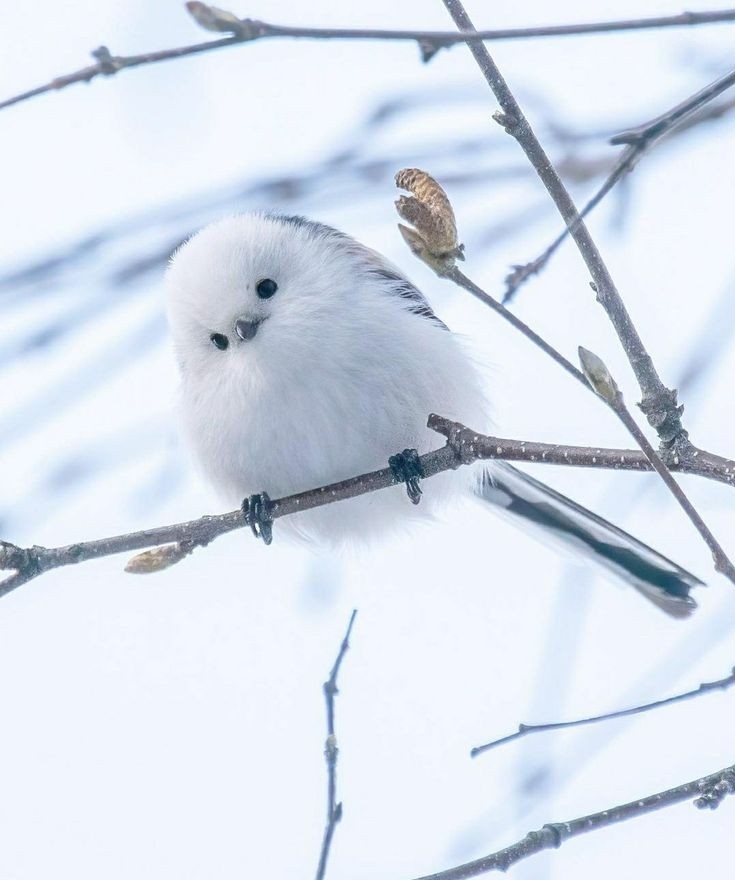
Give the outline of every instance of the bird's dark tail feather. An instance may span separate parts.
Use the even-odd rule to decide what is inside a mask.
[[[697,606],[689,594],[690,589],[703,583],[698,578],[621,529],[547,486],[504,462],[496,462],[491,469],[482,470],[475,492],[477,496],[503,510],[510,516],[542,527],[547,533],[560,539],[575,551],[593,559],[636,589],[655,605],[674,617],[687,617]]]

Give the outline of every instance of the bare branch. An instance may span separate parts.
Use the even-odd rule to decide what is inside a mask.
[[[584,373],[528,325],[501,303],[467,277],[455,264],[451,269],[444,272],[443,276],[453,281],[492,309],[549,356],[566,371],[586,387],[590,387]],[[703,450],[688,442],[684,447],[669,451],[665,459],[667,469],[676,471],[695,473],[732,485],[735,472],[735,461]],[[644,469],[648,469],[644,462],[648,462],[647,456],[634,451],[617,451],[625,457],[627,462],[635,461]],[[585,466],[577,455],[575,466]],[[535,444],[527,443],[528,449]],[[567,445],[564,450],[572,450]],[[585,448],[574,447],[580,451]],[[611,459],[609,466],[614,466]],[[509,458],[506,460],[522,460]]]
[[[655,470],[647,457],[641,450],[562,445],[481,435],[462,425],[437,415],[431,415],[429,421],[429,427],[450,439],[459,449],[462,456],[466,455],[468,450],[480,460],[496,459],[506,461],[515,461],[596,469],[648,472]],[[735,485],[735,463],[703,451],[696,456],[679,459],[670,469],[677,472],[692,474],[722,482],[728,485]]]
[[[493,871],[507,871],[510,867],[528,857],[549,849],[556,849],[569,839],[668,807],[692,799],[697,809],[716,808],[727,795],[735,792],[735,764],[717,772],[664,791],[570,821],[546,824],[540,830],[531,832],[518,842],[498,851],[462,865],[419,878],[417,880],[463,880]]]
[[[595,284],[598,300],[607,313],[622,344],[642,392],[641,408],[660,437],[661,443],[670,448],[684,448],[688,442],[688,436],[681,422],[681,408],[677,406],[676,392],[663,384],[626,308],[598,249],[566,188],[527,120],[496,64],[483,44],[468,40],[468,46],[502,109],[493,116],[516,140],[527,156],[560,212],[585,262]],[[460,31],[474,31],[474,27],[460,0],[442,0]]]
[[[196,548],[206,546],[217,537],[248,525],[241,509],[226,513],[202,517],[198,519],[107,538],[52,548],[37,546],[21,548],[6,542],[0,542],[0,570],[16,570],[13,574],[0,583],[0,597],[41,574],[56,568],[122,553],[168,544],[181,545],[187,549],[187,553]],[[389,467],[322,487],[270,501],[268,515],[272,520],[395,485],[398,481]],[[422,466],[427,477],[459,466],[454,450],[447,445],[421,457]]]
[[[532,724],[520,723],[517,731],[479,746],[473,747],[470,753],[472,758],[497,747],[535,733],[579,727],[595,723],[644,713],[649,711],[676,703],[686,701],[716,690],[725,690],[735,684],[735,667],[727,677],[710,682],[701,683],[697,688],[666,698],[629,708],[618,710],[603,714],[569,721]]]
[[[648,122],[610,138],[610,143],[614,145],[622,144],[631,145],[649,144],[663,136],[676,125],[688,118],[707,103],[724,92],[735,84],[735,69],[719,78],[661,115]]]
[[[410,199],[402,195],[394,204],[400,216],[412,224],[414,229],[399,223],[398,228],[412,252],[440,277],[450,279],[495,311],[559,364],[587,388],[588,384],[583,373],[519,318],[463,274],[456,264],[457,259],[464,260],[464,246],[458,242],[454,212],[450,201],[440,184],[425,171],[413,168],[400,170],[395,176],[396,187],[410,190],[414,194]],[[420,186],[415,185],[418,179]]]
[[[468,40],[472,42],[588,34],[702,25],[735,21],[735,9],[692,12],[647,18],[522,28],[498,29],[467,33],[415,30],[354,29],[345,28],[337,29],[279,26],[248,18],[242,19],[201,3],[186,3],[187,7],[201,25],[208,12],[212,13],[207,29],[228,32],[228,36],[216,40],[129,56],[115,56],[103,45],[92,52],[95,63],[0,102],[0,110],[52,91],[58,91],[76,83],[89,82],[101,76],[111,76],[125,69],[172,60],[266,38],[286,38],[408,41],[419,44],[424,61],[428,61],[440,49]]]
[[[456,264],[456,258],[464,259],[464,246],[457,244],[455,221],[451,203],[442,188],[425,172],[414,169],[405,169],[396,175],[396,184],[401,187],[406,174],[419,175],[433,194],[437,189],[441,195],[437,207],[421,200],[420,196],[413,199],[416,204],[407,216],[403,197],[395,204],[402,217],[409,218],[416,228],[411,230],[399,223],[399,228],[413,253],[441,277],[448,278],[486,304],[553,359],[558,364],[588,389],[593,384],[588,376],[580,370],[517,316],[463,274]],[[667,466],[680,466],[683,461],[696,460],[702,455],[713,468],[729,478],[735,467],[734,462],[701,451],[688,442],[667,455]],[[451,239],[452,249],[447,249],[442,238],[437,241],[434,228],[438,224],[442,229],[450,219],[453,232]],[[588,368],[591,364],[590,358],[596,358],[603,377],[612,382],[606,367],[595,355],[580,348],[588,357]],[[611,401],[601,391],[605,389],[592,387],[610,406]],[[617,386],[613,383],[608,389],[610,396],[617,390]],[[649,461],[650,457],[641,446],[644,451],[643,459]],[[646,439],[645,448],[652,449]]]
[[[523,321],[497,300],[477,285],[470,279],[455,265],[445,273],[445,276],[470,293],[492,309],[547,354],[566,371],[576,379],[588,387],[584,374],[570,361],[566,358]]]
[[[690,119],[694,123],[708,119],[707,115],[701,115],[696,119],[691,119],[704,106],[735,83],[735,71],[731,71],[684,101],[652,120],[611,138],[609,143],[626,145],[613,169],[597,191],[586,204],[578,216],[580,220],[586,217],[605,197],[625,174],[631,171],[644,154],[677,126]],[[504,304],[510,302],[520,288],[528,279],[542,270],[559,247],[570,234],[575,223],[559,234],[543,252],[530,262],[513,266],[512,270],[506,278],[506,288],[503,299]]]
[[[350,636],[357,613],[356,608],[351,614],[345,635],[327,681],[324,682],[323,689],[325,697],[327,721],[327,735],[324,752],[327,769],[327,819],[316,876],[316,880],[321,880],[325,877],[328,858],[335,829],[342,817],[342,803],[336,800],[336,771],[339,750],[335,730],[335,698],[338,693],[337,680],[342,661],[349,647]]]
[[[626,405],[622,394],[604,362],[596,355],[580,346],[579,355],[585,374],[596,393],[609,405],[636,441],[654,469],[687,515],[711,551],[716,570],[724,575],[735,585],[735,567],[723,549],[648,440],[633,418]]]
[[[166,545],[171,548],[158,549],[141,563],[139,556],[133,566],[135,573],[154,572],[186,558],[194,549],[206,546],[218,537],[247,525],[241,509],[203,518],[96,540],[52,548],[35,545],[26,549],[0,540],[0,570],[11,570],[15,572],[0,583],[0,597],[40,575],[53,569],[127,552]],[[449,439],[445,446],[419,457],[425,478],[480,460],[521,461],[588,468],[636,471],[649,471],[654,468],[644,453],[634,450],[571,446],[506,439],[480,434],[457,422],[432,414],[428,420],[428,427]],[[269,517],[273,520],[299,512],[387,488],[398,483],[390,467],[269,502]],[[672,467],[676,470],[735,485],[735,463],[703,451],[697,451],[695,455],[681,457]]]

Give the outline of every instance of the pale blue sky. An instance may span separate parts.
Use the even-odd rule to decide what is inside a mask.
[[[324,816],[322,684],[353,606],[360,609],[339,697],[340,789],[345,807],[328,874],[334,880],[409,879],[504,846],[534,826],[591,812],[713,771],[732,762],[733,694],[718,695],[599,731],[551,735],[469,761],[469,747],[529,721],[594,713],[720,677],[733,665],[727,637],[735,607],[733,588],[712,573],[706,549],[653,477],[555,471],[542,476],[671,555],[711,583],[692,622],[671,623],[628,592],[569,567],[552,551],[471,506],[447,512],[446,521],[357,555],[331,560],[278,541],[265,549],[244,533],[229,535],[168,572],[139,580],[123,573],[117,557],[45,576],[0,602],[0,704],[4,707],[0,754],[0,846],[7,880],[294,878],[313,873]],[[466,160],[442,153],[442,144],[487,136],[487,179],[452,191],[472,277],[498,293],[509,264],[532,257],[559,228],[550,210],[503,244],[480,244],[480,231],[546,198],[506,135],[489,119],[495,105],[468,53],[459,46],[422,67],[413,45],[262,42],[70,88],[0,112],[2,268],[6,272],[108,226],[133,230],[37,286],[9,287],[0,346],[4,393],[0,402],[0,511],[12,541],[55,544],[154,525],[220,509],[175,440],[176,375],[161,317],[160,272],[115,288],[109,274],[234,204],[245,183],[310,169],[345,146],[370,156],[433,157],[431,171],[458,171]],[[591,222],[619,287],[666,380],[675,383],[697,334],[732,280],[733,123],[728,120],[648,157],[637,170],[625,227],[615,228],[615,197]],[[390,173],[356,187],[337,175],[288,205],[335,224],[389,255],[425,290],[444,319],[469,338],[486,368],[499,433],[526,438],[614,445],[629,442],[610,414],[478,304],[434,278],[415,262],[396,233]],[[652,117],[716,76],[731,54],[735,24],[697,29],[498,45],[497,58],[534,122],[544,129],[549,119],[590,132]],[[206,38],[176,2],[18,3],[3,11],[0,98],[82,66],[96,45],[127,54]],[[683,806],[584,838],[515,869],[518,878],[690,877],[708,873],[730,859],[732,803],[711,815]],[[574,249],[565,248],[543,276],[529,285],[516,309],[570,357],[581,343],[603,355],[632,403],[637,389]],[[441,2],[253,2],[233,12],[291,24],[450,27]],[[467,4],[480,27],[680,12],[664,2],[570,3]],[[732,348],[723,353],[706,386],[684,401],[695,441],[732,455]],[[685,486],[733,553],[729,490],[689,479]],[[9,353],[35,329],[68,315],[76,329],[45,349],[12,360]],[[383,99],[416,93],[417,102],[372,139],[362,123]],[[74,467],[99,461],[93,478],[74,482]],[[545,772],[550,786],[523,793],[528,778]],[[521,169],[505,182],[492,178],[496,168]],[[599,157],[606,149],[602,140],[584,149]]]

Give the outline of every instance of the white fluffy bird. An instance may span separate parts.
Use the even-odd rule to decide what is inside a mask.
[[[437,447],[437,436],[425,426],[430,411],[479,429],[488,423],[487,405],[478,371],[458,340],[435,315],[423,295],[384,257],[331,227],[297,217],[252,212],[215,222],[189,239],[173,256],[167,275],[168,314],[182,379],[182,414],[186,435],[205,474],[229,503],[237,504],[260,492],[279,498],[387,466],[389,457],[408,447],[423,453]],[[685,616],[696,606],[688,591],[701,581],[620,529],[509,465],[499,463],[436,475],[427,486],[421,505],[408,504],[405,487],[399,486],[287,517],[277,525],[323,543],[359,538],[425,516],[455,493],[473,492],[523,525],[535,523],[570,544],[577,553],[590,555],[673,616]]]

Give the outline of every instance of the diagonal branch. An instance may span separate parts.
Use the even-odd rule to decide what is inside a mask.
[[[46,572],[57,568],[151,547],[155,549],[133,559],[126,570],[137,573],[155,572],[181,561],[197,548],[206,546],[218,537],[247,525],[240,509],[226,513],[202,517],[195,520],[84,542],[50,548],[36,545],[24,548],[0,540],[0,570],[15,571],[0,583],[0,597]],[[427,422],[430,428],[448,439],[444,447],[420,456],[425,478],[481,460],[521,461],[577,467],[634,471],[651,471],[653,467],[643,452],[634,450],[573,446],[504,439],[480,434],[461,424],[432,414]],[[387,488],[398,483],[390,467],[321,487],[270,501],[269,516],[273,520],[299,512]],[[703,451],[697,456],[679,459],[671,468],[735,486],[735,463]]]
[[[599,251],[562,180],[548,157],[497,66],[484,45],[474,41],[468,41],[468,46],[502,109],[493,116],[519,144],[541,179],[563,218],[585,262],[594,282],[598,300],[607,313],[622,344],[642,392],[641,408],[658,434],[662,444],[668,449],[686,448],[688,436],[681,422],[681,408],[677,406],[676,392],[663,384],[622,300],[608,269]],[[460,0],[442,0],[460,31],[474,31],[474,27]]]
[[[689,117],[695,112],[728,89],[735,85],[735,69],[722,76],[664,113],[645,123],[614,136],[609,140],[612,145],[624,144],[631,145],[649,144],[665,135],[669,130]]]
[[[731,71],[669,110],[648,122],[610,138],[610,143],[626,145],[613,169],[597,191],[585,205],[580,214],[577,223],[588,215],[606,196],[623,176],[630,172],[645,153],[675,128],[689,119],[693,125],[710,117],[703,114],[692,120],[701,108],[735,84],[735,71]],[[503,303],[510,302],[524,283],[543,269],[560,246],[570,234],[576,223],[558,235],[541,254],[528,263],[515,265],[507,277]]]
[[[544,850],[556,849],[571,838],[634,818],[692,799],[698,809],[715,809],[728,794],[735,793],[735,764],[702,778],[691,781],[667,790],[643,797],[634,801],[569,821],[547,824],[537,831],[532,831],[519,841],[498,851],[459,866],[422,877],[417,880],[463,880],[493,871],[504,872],[517,863]]]
[[[468,278],[455,264],[442,275],[470,293],[493,310],[536,345],[579,382],[588,387],[587,381],[583,373],[570,361],[514,313]]]
[[[711,551],[716,570],[724,575],[735,585],[735,567],[707,525],[652,446],[633,418],[624,401],[623,395],[603,361],[596,355],[580,346],[579,354],[583,369],[593,389],[609,406],[634,438],[654,469],[682,508]]]
[[[324,880],[333,837],[336,827],[342,817],[342,803],[336,800],[336,771],[339,750],[335,730],[335,698],[338,693],[337,680],[343,659],[349,647],[349,639],[358,610],[353,610],[350,617],[347,628],[328,679],[323,685],[326,706],[327,722],[327,733],[324,752],[327,769],[327,820],[315,880]]]
[[[724,678],[714,681],[701,683],[697,688],[666,698],[661,699],[648,703],[599,715],[568,721],[533,724],[520,723],[517,731],[479,746],[473,747],[470,753],[471,757],[475,757],[494,748],[536,733],[580,727],[595,723],[645,713],[669,705],[690,700],[715,690],[726,690],[735,684],[735,667],[729,675]]]
[[[466,40],[487,41],[580,35],[673,27],[686,27],[735,21],[735,9],[692,12],[646,18],[521,28],[507,28],[468,33],[418,30],[397,30],[340,28],[336,29],[280,26],[248,18],[242,19],[201,3],[187,3],[187,7],[198,21],[209,14],[209,29],[229,32],[228,36],[215,40],[128,56],[112,55],[105,45],[91,52],[95,63],[55,78],[49,82],[0,102],[0,110],[46,93],[63,89],[77,83],[88,82],[101,76],[108,77],[126,69],[187,57],[265,38],[285,38],[406,41],[418,43],[427,62],[440,48],[447,48]]]
[[[594,391],[610,406],[610,401],[588,380],[588,376],[575,366],[548,342],[506,307],[464,275],[455,262],[459,258],[464,259],[464,246],[458,243],[453,208],[443,189],[430,175],[419,169],[404,169],[396,175],[396,185],[414,192],[413,198],[400,197],[395,203],[399,216],[413,224],[413,228],[398,224],[399,229],[412,252],[442,278],[447,278],[470,293],[502,317],[587,388]],[[693,461],[703,454],[714,464],[711,454],[702,452],[689,442],[674,451],[664,449],[657,455],[635,425],[631,428],[626,421],[626,425],[636,438],[640,435],[644,440],[639,443],[645,457],[660,474],[670,488],[669,480],[673,481],[664,466],[661,456],[666,453],[667,464],[679,466],[684,461]],[[735,462],[719,458],[723,474],[729,475],[735,468]],[[437,236],[436,232],[452,226],[449,238]],[[684,496],[676,483],[674,492]],[[436,198],[428,198],[433,193]],[[607,380],[612,381],[608,373]]]

